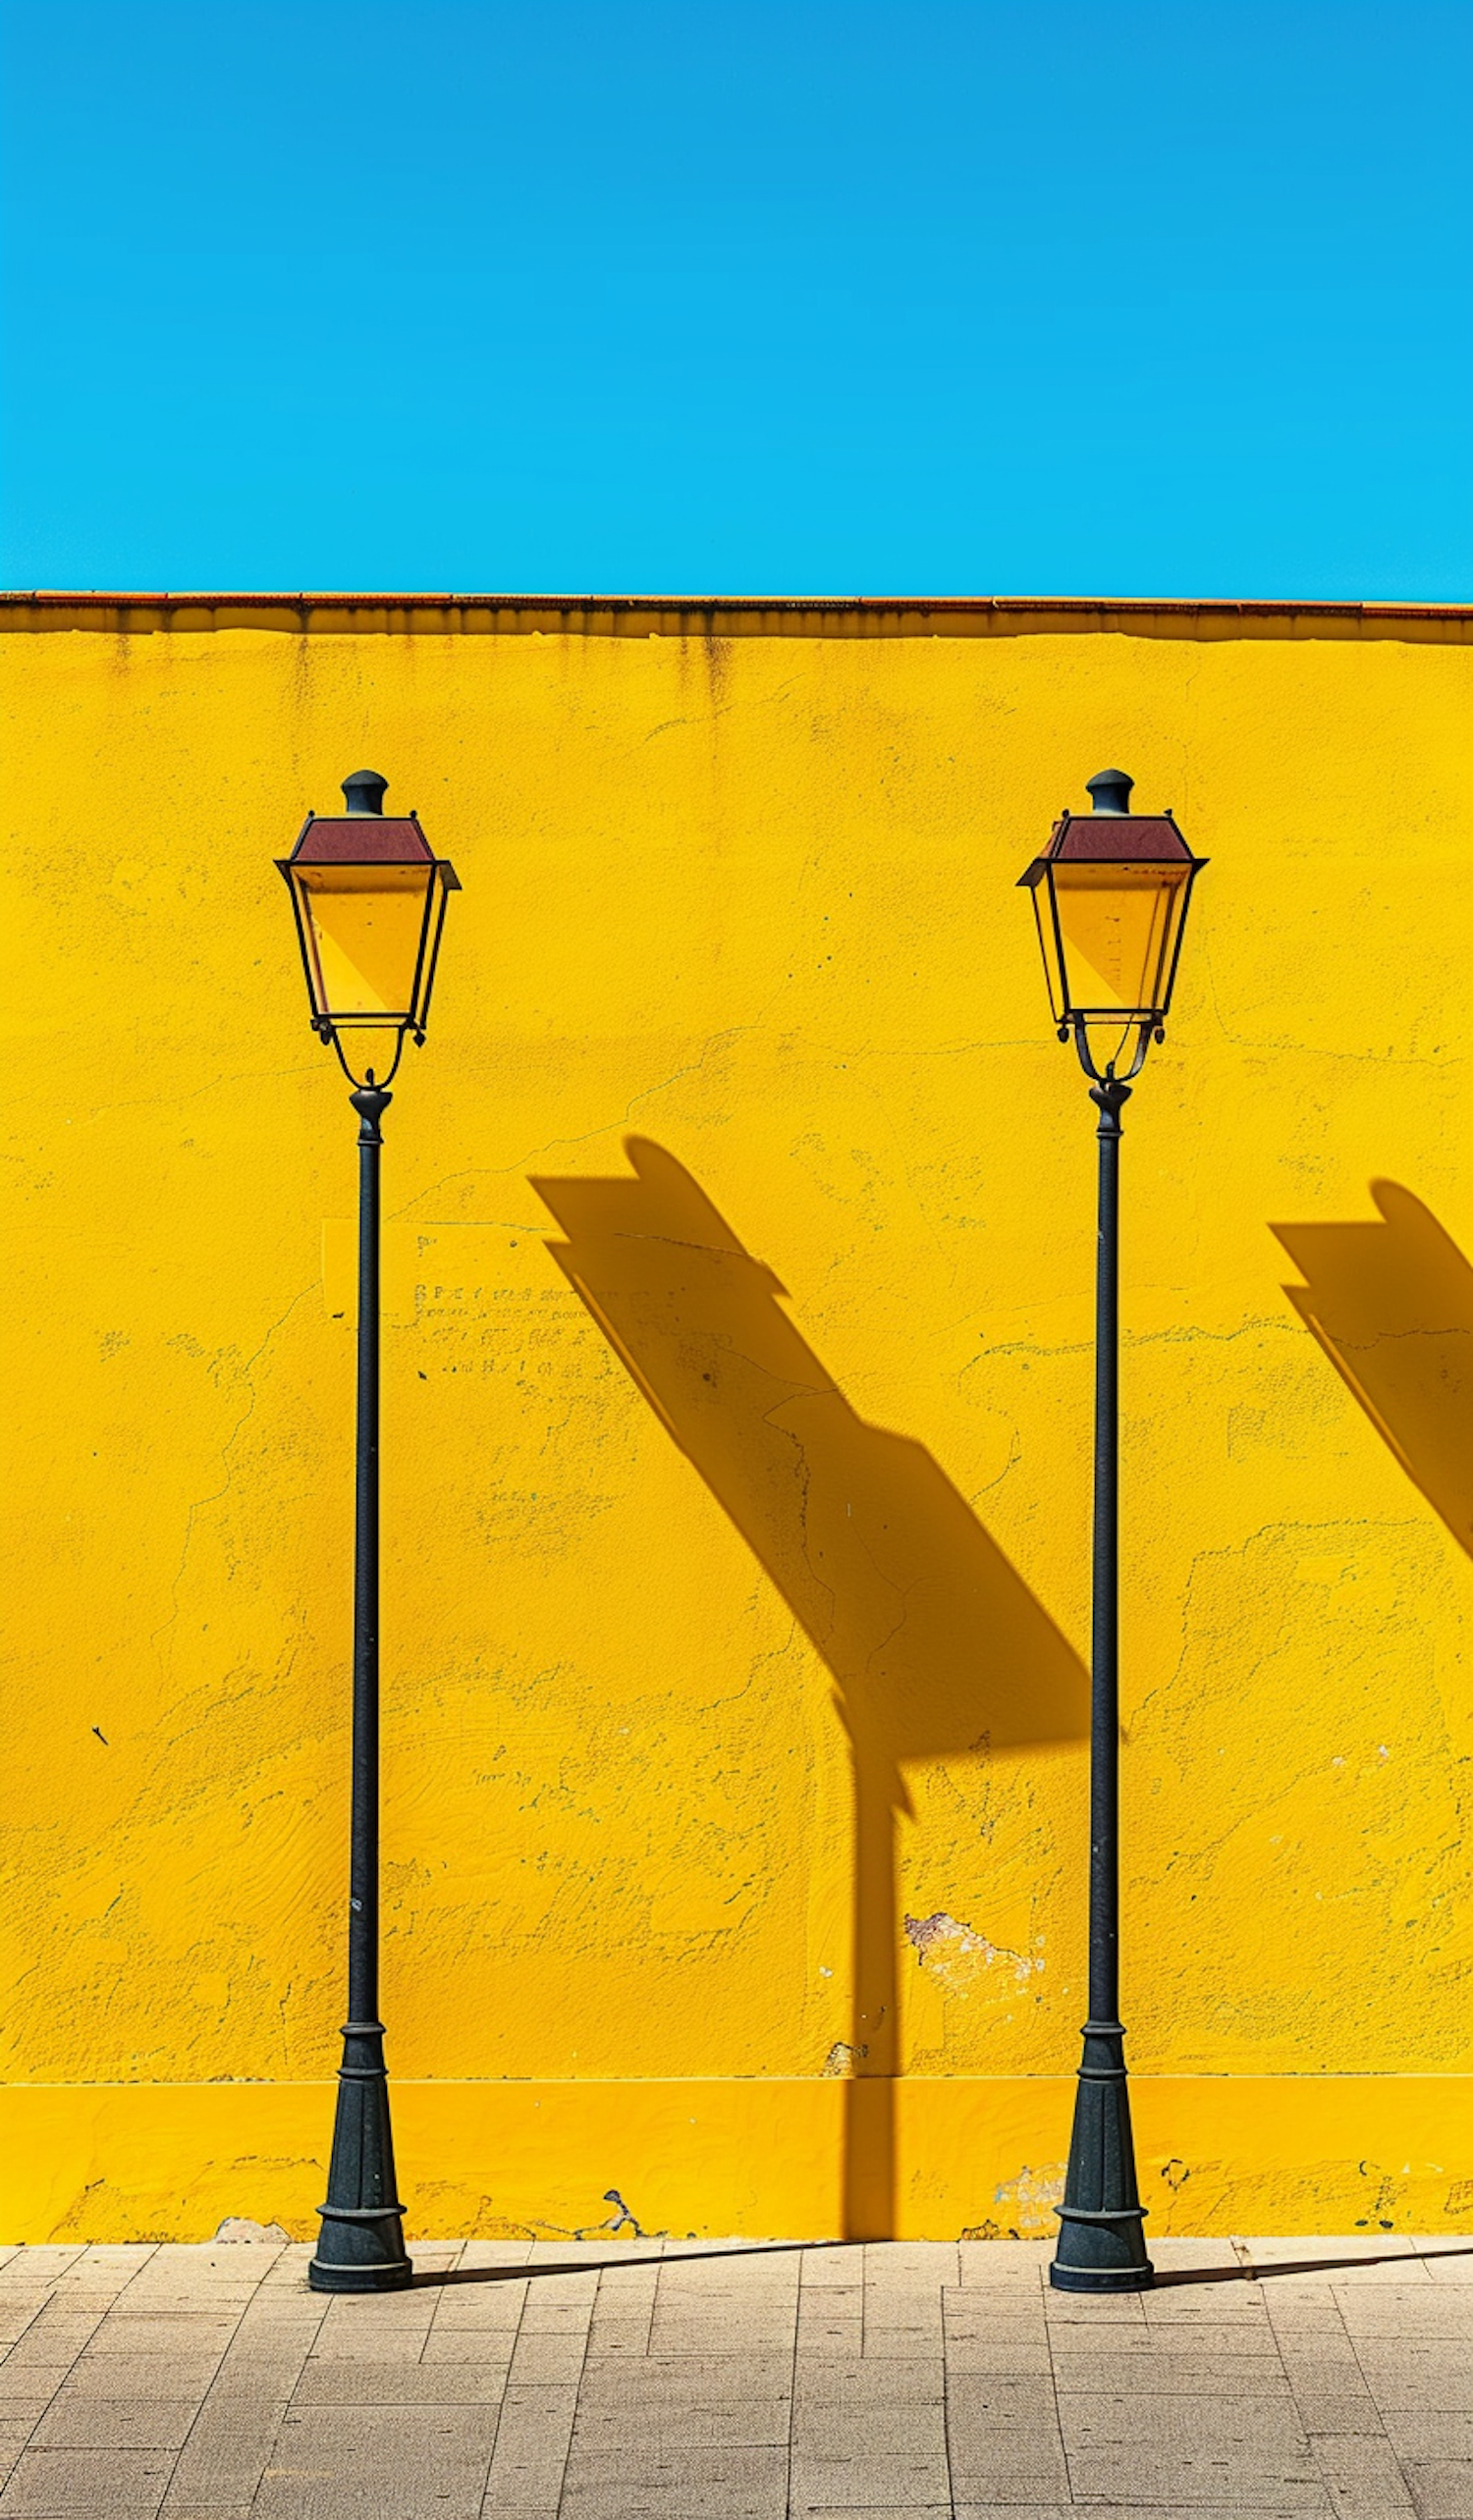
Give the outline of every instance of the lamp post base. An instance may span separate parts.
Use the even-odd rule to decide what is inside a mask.
[[[1117,2292],[1148,2289],[1155,2283],[1142,2229],[1145,2212],[1138,2199],[1121,2023],[1114,2020],[1092,2020],[1085,2023],[1064,2198],[1059,2209],[1061,2227],[1049,2281],[1054,2288],[1074,2292]]]
[[[404,2288],[412,2281],[413,2270],[405,2245],[394,2162],[387,2071],[383,2056],[384,2025],[376,2021],[345,2024],[327,2199],[319,2210],[322,2220],[317,2250],[308,2268],[308,2287],[319,2292],[371,2293]]]
[[[1154,2271],[1149,2262],[1140,2267],[1079,2267],[1064,2264],[1057,2260],[1050,2266],[1049,2279],[1051,2287],[1068,2292],[1118,2293],[1150,2289],[1154,2284]]]

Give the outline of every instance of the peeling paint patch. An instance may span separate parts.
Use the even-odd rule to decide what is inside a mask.
[[[1017,2177],[997,2187],[994,2200],[1003,2218],[1007,2236],[1022,2238],[1049,2236],[1057,2229],[1056,2211],[1064,2191],[1065,2166],[1059,2162],[1036,2170],[1024,2165]]]
[[[821,2069],[821,2078],[845,2078],[853,2072],[856,2062],[868,2056],[868,2044],[856,2047],[843,2041],[836,2041],[830,2049]]]
[[[903,1928],[923,1967],[927,1965],[950,1993],[968,1994],[979,1978],[999,1960],[1009,1964],[1020,1986],[1045,1965],[1042,1960],[996,1944],[944,1911],[939,1911],[924,1919],[906,1914]]]

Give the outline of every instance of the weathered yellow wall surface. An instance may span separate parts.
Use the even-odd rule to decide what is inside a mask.
[[[310,1036],[287,899],[271,861],[366,763],[459,867],[430,1044],[407,1056],[386,1126],[384,1992],[410,2230],[976,2234],[1052,2228],[1083,2006],[1094,1112],[1048,1018],[1020,869],[1095,770],[1119,762],[1207,856],[1172,1026],[1126,1112],[1122,1312],[1124,1998],[1150,2230],[1473,2229],[1466,1618],[1473,1534],[1467,943],[1473,669],[1469,617],[556,611],[17,604],[0,615],[6,739],[7,1536],[5,2237],[206,2236],[226,2212],[312,2229],[330,2131],[345,1928],[355,1125],[334,1060]]]

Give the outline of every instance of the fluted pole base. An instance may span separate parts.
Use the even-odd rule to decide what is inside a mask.
[[[1059,2208],[1061,2229],[1049,2279],[1055,2288],[1078,2292],[1119,2292],[1150,2288],[1155,2275],[1146,2251],[1142,2226],[1145,2213],[1138,2196],[1121,2023],[1090,2020],[1083,2027],[1083,2058],[1079,2070],[1064,2200]]]
[[[317,2250],[308,2268],[308,2285],[319,2292],[367,2293],[403,2288],[412,2280],[412,2269],[405,2244],[395,2170],[383,2024],[376,2021],[345,2024],[327,2199],[319,2210],[322,2219]]]

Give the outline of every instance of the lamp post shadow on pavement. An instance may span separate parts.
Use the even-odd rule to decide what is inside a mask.
[[[1093,1525],[1089,1915],[1089,1997],[1059,2238],[1049,2279],[1060,2290],[1102,2293],[1145,2289],[1155,2280],[1143,2234],[1119,2004],[1118,1592],[1118,1246],[1120,1115],[1152,1043],[1163,1041],[1191,893],[1204,861],[1193,857],[1170,810],[1152,817],[1132,814],[1128,776],[1109,769],[1086,782],[1094,810],[1084,817],[1064,809],[1046,847],[1018,880],[1031,895],[1054,1019],[1062,1042],[1072,1040],[1099,1116]]]
[[[448,896],[461,885],[449,861],[435,859],[415,817],[384,817],[385,778],[362,771],[343,781],[347,812],[330,818],[309,814],[290,858],[276,861],[291,890],[313,1029],[337,1053],[358,1120],[359,1205],[351,1838],[348,1935],[348,2000],[327,2196],[307,2281],[319,2292],[363,2293],[400,2289],[412,2279],[397,2190],[383,2024],[379,2017],[379,1386],[382,1120],[407,1039],[423,1044]],[[387,1071],[369,1063],[359,1078],[344,1047],[386,1042]]]

